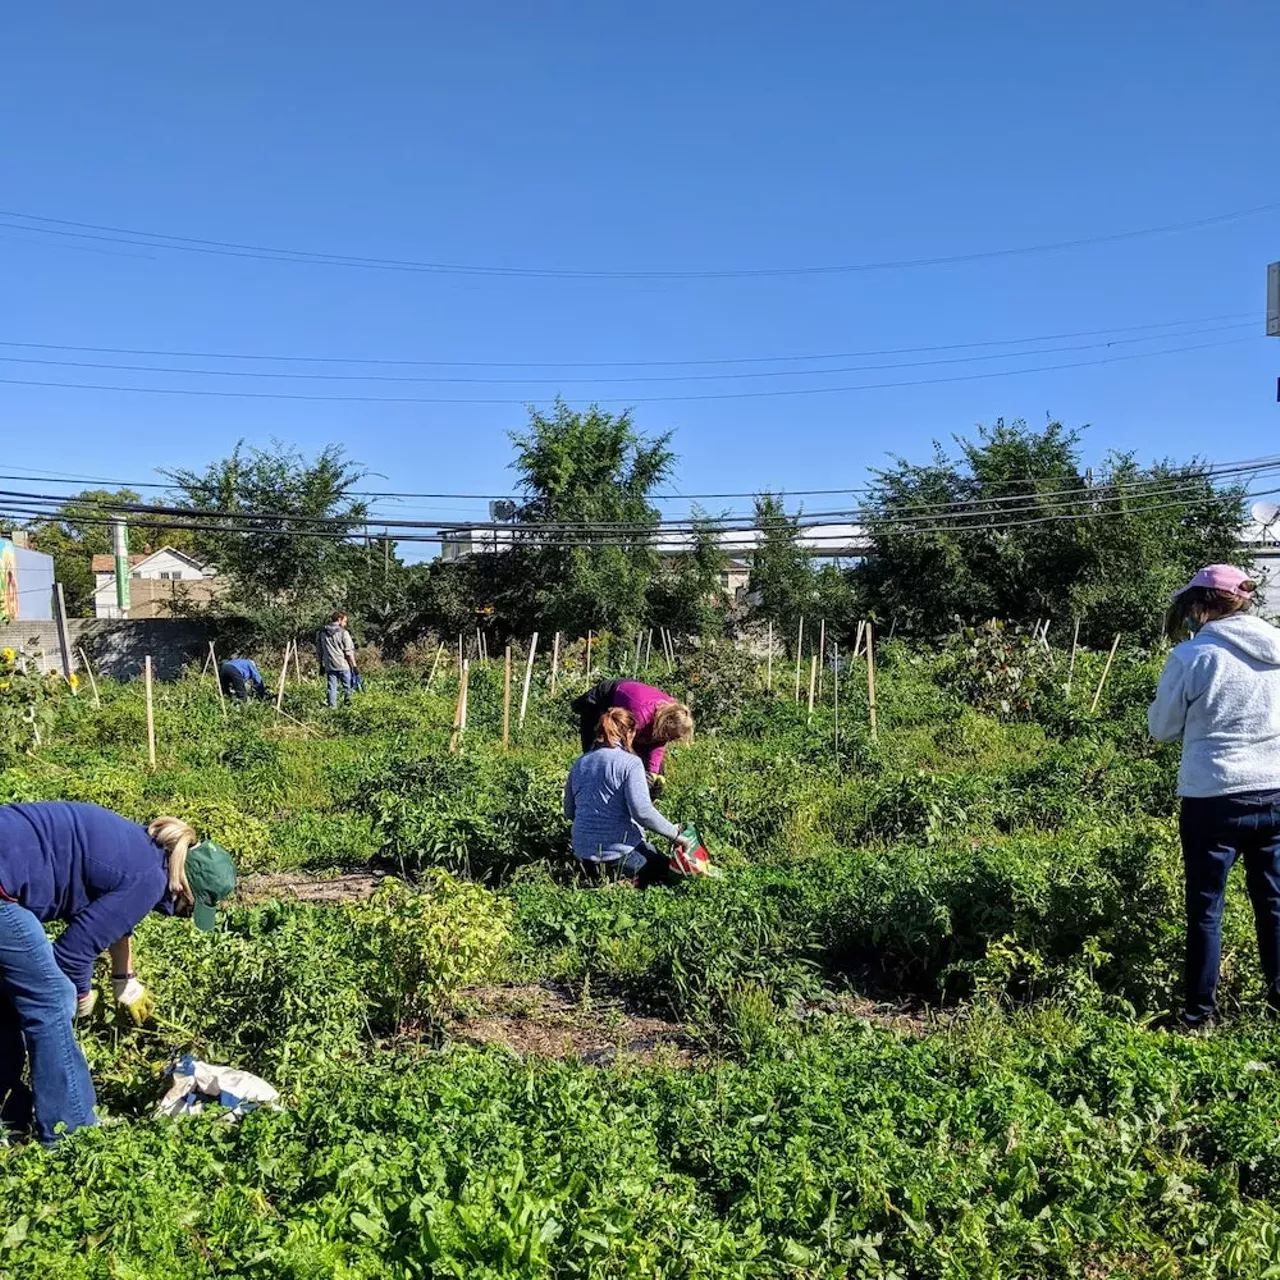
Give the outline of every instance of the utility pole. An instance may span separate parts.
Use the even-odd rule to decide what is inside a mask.
[[[114,518],[112,524],[113,548],[115,567],[117,605],[122,617],[128,618],[130,607],[128,537],[126,520],[122,518]]]

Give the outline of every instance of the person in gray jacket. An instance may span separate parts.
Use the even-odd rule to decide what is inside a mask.
[[[344,700],[349,701],[356,667],[354,642],[347,628],[347,616],[345,611],[339,610],[334,613],[330,622],[320,629],[317,635],[316,646],[319,663],[327,682],[327,705],[332,708],[337,706],[339,687],[343,692]]]
[[[1240,568],[1215,564],[1200,570],[1174,597],[1166,618],[1166,631],[1174,643],[1148,714],[1149,731],[1158,742],[1183,741],[1179,780],[1181,840],[1185,873],[1187,933],[1184,1024],[1191,1028],[1208,1025],[1215,1016],[1221,949],[1221,925],[1229,870],[1238,859],[1244,861],[1246,884],[1253,910],[1269,1008],[1280,1016],[1280,630],[1249,613],[1257,585]]]
[[[616,868],[642,888],[666,881],[670,875],[669,859],[643,839],[646,831],[662,836],[683,848],[686,844],[678,828],[658,811],[651,800],[643,762],[631,751],[637,729],[634,715],[622,707],[611,707],[600,718],[593,748],[574,763],[567,780],[564,795],[564,813],[572,822],[572,852],[588,873],[597,876],[605,868]]]

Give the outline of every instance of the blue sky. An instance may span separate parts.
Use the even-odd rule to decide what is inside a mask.
[[[1269,0],[1212,6],[1175,0],[1050,5],[967,3],[344,5],[284,2],[268,5],[51,4],[11,6],[0,51],[1,204],[7,212],[322,254],[604,272],[709,272],[951,257],[1162,226],[1280,202],[1275,105],[1280,6]],[[710,279],[567,279],[370,270],[192,254],[32,232],[0,214],[0,343],[467,363],[418,367],[233,363],[0,346],[0,356],[157,366],[503,380],[394,383],[235,378],[0,361],[0,378],[136,386],[386,396],[499,403],[391,403],[209,397],[0,384],[11,468],[138,479],[276,437],[310,451],[337,441],[395,488],[447,492],[509,491],[507,432],[522,427],[527,400],[631,403],[643,431],[674,430],[682,493],[858,486],[889,451],[921,458],[932,440],[1001,417],[1089,424],[1088,451],[1239,459],[1275,450],[1280,341],[1262,337],[1264,265],[1280,256],[1280,209],[1194,229],[1038,254],[891,270]],[[786,364],[603,366],[606,362],[715,360],[924,347],[952,350]],[[971,360],[1007,350],[958,345],[1101,330],[1112,334],[1028,343],[1022,360]],[[434,502],[400,506],[406,516],[460,518],[481,504]],[[800,395],[739,394],[886,383],[912,384]],[[725,379],[706,376],[817,368],[843,372]],[[971,376],[1059,363],[1077,366],[1009,376]]]

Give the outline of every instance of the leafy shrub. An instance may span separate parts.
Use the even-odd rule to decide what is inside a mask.
[[[945,652],[948,659],[939,671],[942,685],[963,701],[981,711],[1007,718],[1029,718],[1033,713],[1038,694],[1051,680],[1049,658],[1040,642],[1027,635],[1013,632],[1002,622],[994,620],[977,627],[970,627],[948,640]]]

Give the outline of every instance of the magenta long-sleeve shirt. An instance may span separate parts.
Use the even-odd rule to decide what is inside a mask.
[[[612,699],[612,705],[628,710],[635,717],[637,732],[633,747],[635,754],[639,756],[647,773],[656,775],[661,769],[666,745],[653,743],[648,736],[655,712],[660,705],[677,701],[673,696],[655,687],[636,681],[623,680],[618,684]]]

